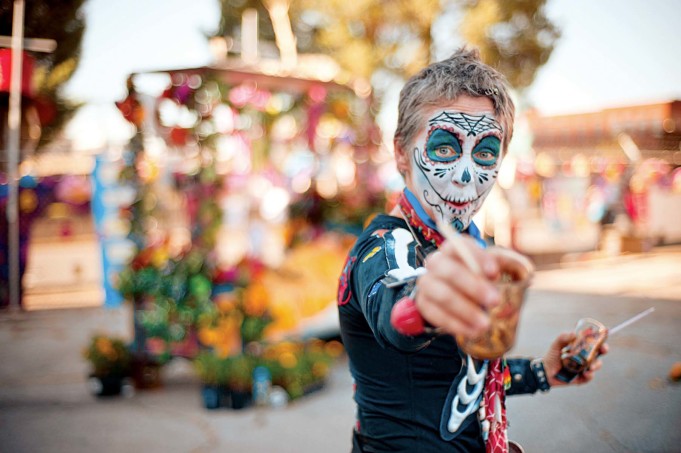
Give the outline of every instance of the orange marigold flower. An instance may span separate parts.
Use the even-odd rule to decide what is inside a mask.
[[[282,367],[289,369],[293,368],[297,365],[298,361],[294,353],[288,352],[284,352],[279,356],[278,360]]]
[[[338,357],[343,353],[344,349],[343,345],[339,342],[334,340],[333,341],[329,341],[325,346],[325,350],[328,355],[334,358]]]
[[[311,371],[314,376],[318,378],[322,378],[327,376],[328,375],[329,367],[326,363],[322,362],[315,362],[312,366]]]
[[[253,283],[245,290],[243,305],[245,313],[251,316],[262,316],[265,312],[269,304],[269,295],[265,286],[260,283]]]
[[[210,346],[215,344],[217,340],[217,334],[216,330],[212,328],[205,327],[199,329],[198,334],[198,338],[201,344],[206,346]]]

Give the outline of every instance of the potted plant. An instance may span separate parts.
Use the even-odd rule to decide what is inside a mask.
[[[225,371],[225,379],[229,390],[232,409],[242,409],[251,405],[252,399],[252,376],[255,365],[255,358],[242,354],[226,358]]]
[[[101,334],[96,334],[92,338],[89,344],[83,351],[83,357],[91,364],[91,370],[89,382],[93,393],[98,396],[108,396],[120,394],[130,375],[131,355],[129,348],[121,338],[109,336]]]
[[[208,409],[216,409],[220,407],[229,407],[233,409],[242,409],[249,406],[252,400],[252,374],[255,367],[255,359],[245,354],[222,358],[214,350],[204,350],[194,358],[194,365],[202,385],[202,394],[204,406]]]
[[[220,358],[212,351],[203,351],[196,355],[193,362],[198,375],[202,383],[202,396],[204,407],[208,409],[215,409],[230,405],[230,396],[225,381],[225,359]]]
[[[148,350],[150,336],[145,325],[152,323],[146,318],[150,318],[158,324],[162,320],[160,309],[153,312],[156,317],[147,315],[147,311],[157,306],[157,299],[164,301],[165,288],[170,270],[166,244],[161,242],[141,247],[127,265],[118,275],[117,288],[125,299],[132,303],[133,309],[132,313],[133,317],[134,337],[131,347],[131,375],[136,387],[140,389],[150,389],[161,386],[160,373],[160,366],[167,361],[169,357],[150,354]]]
[[[312,340],[305,343],[299,342],[283,342],[276,344],[268,345],[263,352],[263,364],[269,368],[272,378],[272,384],[284,388],[292,401],[296,399],[322,389],[325,385],[333,360],[342,353],[342,346],[338,341],[325,342],[318,340]]]

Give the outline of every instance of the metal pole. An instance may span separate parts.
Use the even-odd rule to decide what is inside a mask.
[[[23,53],[24,0],[14,0],[12,38],[12,63],[10,85],[10,92],[8,122],[8,201],[6,214],[8,223],[9,267],[9,307],[19,310],[20,306],[20,269],[19,246],[18,201],[18,167],[20,148],[21,102],[21,90]]]

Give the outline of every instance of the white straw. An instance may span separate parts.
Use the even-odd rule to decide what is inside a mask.
[[[470,271],[477,275],[482,275],[482,271],[480,267],[465,243],[459,232],[458,234],[448,223],[436,220],[436,223],[438,230],[446,240],[454,244],[458,254],[464,264],[468,267]]]
[[[619,324],[614,327],[608,331],[610,336],[611,335],[622,329],[646,316],[654,311],[656,309],[653,307],[651,307],[646,310]]]

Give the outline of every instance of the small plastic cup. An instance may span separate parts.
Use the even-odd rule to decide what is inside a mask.
[[[608,328],[600,322],[592,318],[583,318],[578,321],[575,329],[576,339],[569,345],[563,348],[561,352],[561,356],[562,368],[555,377],[565,382],[569,382],[589,367],[593,361],[599,354],[600,347],[606,339],[608,334]]]
[[[512,250],[496,247],[491,247],[486,250],[498,257],[501,269],[501,279],[495,284],[499,290],[501,299],[499,305],[489,311],[490,321],[490,328],[481,336],[474,338],[467,338],[457,334],[456,340],[459,346],[466,354],[478,359],[496,359],[512,348],[516,340],[518,323],[522,306],[524,302],[527,289],[530,285],[534,272],[534,267],[528,258]]]

